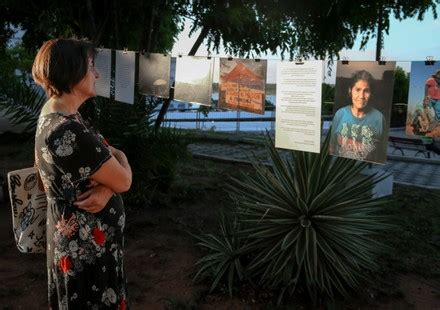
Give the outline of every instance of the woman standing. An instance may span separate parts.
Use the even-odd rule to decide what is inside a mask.
[[[384,117],[382,113],[369,105],[369,101],[372,93],[372,88],[374,79],[368,71],[361,70],[354,73],[351,79],[351,83],[348,90],[348,96],[352,103],[339,109],[335,114],[332,124],[332,129],[330,145],[330,150],[331,154],[353,159],[373,161],[379,161],[380,154],[387,142],[384,136]]]
[[[48,99],[41,112],[37,127],[35,142],[35,158],[48,199],[47,222],[47,258],[49,305],[51,309],[125,309],[126,305],[125,276],[123,258],[125,216],[123,203],[119,193],[127,191],[131,185],[132,173],[125,154],[121,151],[106,145],[84,123],[78,109],[88,98],[96,96],[95,82],[99,75],[94,66],[95,51],[91,44],[83,40],[67,39],[53,39],[44,43],[35,59],[32,72],[35,81],[45,89]]]

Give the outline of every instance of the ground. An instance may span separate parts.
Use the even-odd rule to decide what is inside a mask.
[[[216,213],[231,203],[224,186],[230,182],[230,176],[238,177],[242,171],[251,172],[251,168],[246,165],[229,164],[197,159],[189,159],[178,165],[177,175],[169,192],[159,195],[157,204],[141,210],[129,208],[127,218],[125,262],[127,273],[129,297],[132,309],[274,309],[272,293],[245,286],[236,289],[235,297],[230,299],[223,287],[208,295],[209,281],[193,283],[192,278],[196,270],[194,264],[205,253],[195,245],[195,241],[188,231],[196,233],[200,230],[214,232],[217,228]],[[396,202],[390,205],[387,211],[400,225],[395,231],[384,237],[394,250],[381,258],[381,271],[373,276],[374,283],[364,287],[359,295],[343,304],[350,309],[440,309],[440,214],[438,210],[438,201],[433,198],[437,192],[398,186],[394,188]],[[16,248],[13,239],[9,204],[3,200],[0,207],[0,309],[47,309],[45,254],[21,254]],[[30,145],[15,139],[0,142],[0,175],[5,176],[6,171],[32,165],[32,153],[29,149]],[[286,309],[294,308],[295,301],[287,301]],[[308,307],[304,303],[302,309]]]

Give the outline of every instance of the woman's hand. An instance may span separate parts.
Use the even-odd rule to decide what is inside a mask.
[[[113,191],[109,188],[103,185],[101,185],[94,181],[92,181],[90,189],[78,196],[76,201],[73,203],[77,207],[91,213],[97,213],[104,209],[110,199],[113,195]]]

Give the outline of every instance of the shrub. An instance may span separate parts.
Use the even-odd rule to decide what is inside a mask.
[[[212,292],[216,288],[220,281],[226,279],[228,286],[228,291],[231,297],[233,287],[234,279],[243,280],[243,267],[242,263],[243,247],[243,238],[239,236],[239,223],[227,213],[221,212],[219,218],[220,234],[207,234],[193,235],[198,241],[197,245],[209,250],[209,254],[200,259],[195,265],[199,265],[199,270],[195,276],[194,280],[207,273],[213,280],[210,290]]]
[[[378,268],[375,257],[386,249],[385,245],[377,241],[375,237],[389,227],[386,217],[377,214],[387,199],[372,198],[372,190],[375,184],[382,179],[376,175],[364,176],[360,174],[369,164],[339,157],[333,157],[328,154],[328,139],[326,139],[320,154],[292,151],[285,157],[281,156],[268,135],[266,146],[272,162],[270,167],[254,159],[253,165],[256,175],[244,175],[242,180],[234,179],[234,184],[230,186],[231,196],[237,203],[237,234],[243,238],[242,247],[235,250],[236,255],[242,254],[241,260],[245,265],[245,278],[249,280],[257,280],[262,286],[280,290],[278,304],[285,294],[293,295],[299,286],[307,291],[315,305],[324,299],[333,299],[338,295],[347,295],[351,289],[357,289],[362,281],[366,280],[365,271]],[[217,254],[219,257],[228,253],[224,248],[215,248],[204,258]],[[220,261],[211,261],[213,270],[221,270]],[[218,280],[218,274],[214,273],[214,278]]]
[[[152,97],[147,100],[140,95],[134,105],[129,105],[108,100],[100,97],[96,99],[96,111],[95,122],[102,133],[109,141],[113,145],[123,150],[127,156],[133,171],[133,180],[131,190],[124,195],[124,199],[127,205],[143,205],[152,203],[157,190],[167,191],[175,174],[176,164],[178,160],[187,156],[186,148],[187,142],[181,133],[176,129],[163,127],[158,130],[154,129],[152,118],[155,108],[161,101]]]

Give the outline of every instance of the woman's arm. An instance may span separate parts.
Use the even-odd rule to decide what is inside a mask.
[[[103,210],[115,192],[127,192],[131,185],[132,177],[131,168],[125,155],[123,152],[113,147],[109,147],[113,156],[98,169],[91,177],[91,185],[90,189],[79,195],[74,203],[77,207],[91,213],[96,213]]]
[[[102,185],[107,187],[116,193],[120,193],[128,191],[131,185],[132,179],[132,171],[125,154],[120,150],[113,147],[110,147],[112,153],[112,157],[103,164],[96,172],[91,175],[91,179]]]

